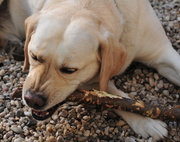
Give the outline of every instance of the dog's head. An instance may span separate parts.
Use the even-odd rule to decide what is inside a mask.
[[[94,15],[75,17],[71,17],[66,13],[59,15],[50,12],[46,14],[37,14],[30,17],[25,21],[26,33],[26,39],[24,52],[25,54],[25,58],[24,69],[30,66],[28,75],[24,84],[23,91],[23,99],[26,104],[33,109],[33,114],[36,119],[45,119],[53,113],[57,105],[62,102],[80,86],[86,83],[99,74],[99,82],[100,90],[106,91],[109,79],[118,72],[125,62],[126,57],[126,53],[124,49],[120,44],[118,39],[113,34],[107,30],[106,26],[101,23]]]

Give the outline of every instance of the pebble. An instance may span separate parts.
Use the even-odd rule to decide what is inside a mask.
[[[129,137],[127,137],[126,139],[125,137],[125,142],[136,142],[133,138]]]
[[[63,137],[62,136],[58,136],[57,139],[58,142],[64,142],[65,141]]]
[[[8,112],[4,110],[4,111],[0,113],[0,117],[4,117],[7,113]]]
[[[77,139],[79,140],[77,141],[81,142],[85,142],[87,138],[88,137],[81,137]]]
[[[6,71],[3,69],[1,70],[0,71],[0,76],[3,76],[4,75]]]
[[[87,131],[84,131],[84,136],[87,137],[90,135],[90,131],[89,130],[85,130]]]
[[[169,96],[169,91],[167,90],[163,90],[163,95],[168,96]]]
[[[149,78],[149,83],[152,88],[154,86],[154,82],[155,82],[153,78]]]
[[[9,76],[5,75],[3,78],[3,81],[7,82],[9,80]]]
[[[102,116],[98,115],[94,118],[97,120],[101,118],[101,117]]]
[[[123,126],[127,124],[125,121],[121,120],[117,122],[116,125],[117,126]]]
[[[67,117],[68,113],[66,110],[62,110],[59,114],[59,116],[63,117]]]
[[[59,115],[55,114],[53,114],[52,117],[53,120],[57,120],[59,117]]]
[[[2,113],[3,112],[5,108],[4,107],[0,107],[0,113]]]
[[[19,110],[17,110],[15,114],[18,118],[19,117],[24,116],[24,112]]]
[[[58,140],[53,136],[51,136],[47,138],[46,141],[47,142],[56,142]]]
[[[27,116],[31,117],[29,116],[31,116],[31,112],[29,111],[24,111],[24,115]]]
[[[26,125],[29,127],[36,126],[37,122],[35,119],[30,119],[27,123]]]
[[[11,129],[13,131],[16,133],[18,133],[18,134],[22,132],[22,128],[19,126],[12,126]]]
[[[25,140],[25,139],[20,137],[20,138],[15,139],[14,142],[24,142]]]

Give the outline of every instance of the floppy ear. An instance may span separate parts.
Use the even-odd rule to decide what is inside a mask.
[[[39,14],[34,14],[36,15],[33,15],[29,17],[25,20],[25,25],[26,35],[26,39],[24,49],[24,54],[25,58],[23,71],[24,69],[24,71],[29,67],[29,63],[28,50],[28,46],[31,39],[32,34],[36,31],[35,30],[37,23],[39,19]]]
[[[103,91],[107,91],[108,83],[109,79],[118,73],[123,66],[125,62],[127,55],[127,53],[123,46],[115,39],[113,39],[113,36],[109,36],[107,40],[101,41],[100,50],[101,62],[100,79],[100,90]]]

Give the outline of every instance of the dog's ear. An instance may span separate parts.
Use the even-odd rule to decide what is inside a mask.
[[[107,39],[101,41],[100,45],[99,49],[100,48],[101,63],[100,76],[100,90],[103,91],[107,91],[108,83],[108,82],[110,79],[111,78],[118,73],[123,66],[125,62],[127,55],[127,53],[125,49],[120,43],[117,39],[113,38],[114,37],[110,35]]]
[[[39,14],[34,14],[36,15],[33,15],[29,17],[25,20],[25,25],[26,35],[26,39],[24,47],[24,54],[25,58],[24,62],[24,66],[23,70],[25,71],[29,66],[29,62],[28,51],[28,46],[31,39],[32,34],[36,31],[35,30],[37,23],[39,19]]]

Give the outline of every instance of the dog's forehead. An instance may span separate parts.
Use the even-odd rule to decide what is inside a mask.
[[[57,55],[59,62],[58,64],[76,64],[80,65],[80,63],[83,67],[83,64],[87,64],[87,62],[94,60],[97,54],[98,41],[92,37],[93,36],[86,33],[81,34],[73,35],[73,32],[72,34],[68,34],[67,38],[65,35],[64,39],[59,45],[57,52],[58,53]],[[73,66],[71,65],[66,65],[69,66]]]
[[[96,50],[99,43],[96,32],[90,25],[86,19],[78,19],[70,23],[63,34],[63,39],[64,47],[72,51],[72,49],[75,50],[82,50],[80,51],[87,50]],[[90,53],[91,51],[87,52]]]
[[[64,17],[56,19],[50,18],[50,19],[46,16],[47,17],[42,17],[38,23],[36,30],[32,38],[30,49],[31,50],[39,55],[45,57],[43,58],[48,58],[52,57],[56,60],[60,58],[62,60],[66,60],[67,62],[72,61],[70,62],[82,60],[82,57],[88,58],[93,56],[90,54],[94,54],[97,52],[97,48],[99,43],[95,32],[96,32],[93,28],[89,28],[93,25],[84,19],[80,19],[69,22],[71,21],[67,18],[64,18]]]

